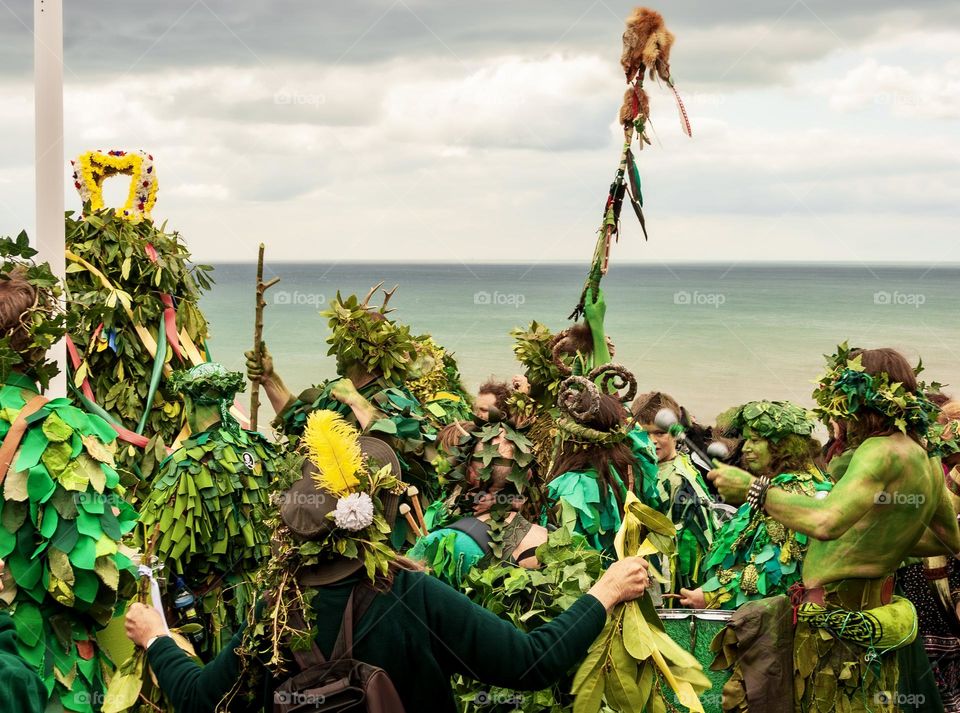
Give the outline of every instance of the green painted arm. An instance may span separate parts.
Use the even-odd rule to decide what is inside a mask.
[[[590,327],[593,340],[593,368],[610,363],[612,359],[607,344],[604,323],[606,308],[605,297],[603,291],[597,287],[595,300],[593,288],[588,288],[585,300],[584,313],[586,321]]]
[[[766,512],[788,528],[821,540],[834,540],[839,538],[865,515],[875,505],[878,494],[885,492],[887,483],[899,475],[902,465],[879,441],[870,439],[858,448],[852,459],[845,475],[836,485],[825,499],[819,500],[805,495],[788,493],[778,488],[771,488],[768,493],[765,506]]]

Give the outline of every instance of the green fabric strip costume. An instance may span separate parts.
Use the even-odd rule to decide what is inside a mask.
[[[788,529],[766,514],[754,512],[747,503],[739,508],[737,515],[717,532],[713,546],[707,555],[705,563],[705,580],[702,586],[708,608],[736,609],[745,602],[777,594],[785,594],[790,587],[801,581],[801,566],[807,543],[807,536]],[[832,483],[817,468],[811,468],[808,472],[799,474],[781,474],[772,479],[771,485],[792,492],[813,496],[818,492],[826,492],[832,488]]]
[[[231,383],[213,387],[215,395],[208,398],[221,408],[221,420],[205,431],[192,435],[162,463],[142,507],[141,518],[148,537],[159,527],[154,553],[172,575],[182,576],[188,587],[202,598],[202,613],[208,617],[204,654],[216,654],[244,620],[253,599],[252,573],[270,553],[270,534],[261,527],[269,502],[268,486],[279,466],[276,450],[261,434],[243,430],[226,410],[243,378],[239,373],[227,373],[220,364],[203,364],[186,372],[184,389],[192,403],[203,403],[210,372],[215,371],[232,379]]]
[[[136,575],[130,552],[119,541],[136,526],[136,512],[125,502],[114,462],[115,433],[106,422],[71,405],[66,399],[53,399],[27,418],[27,429],[3,485],[0,506],[0,554],[16,584],[0,596],[11,608],[18,656],[43,679],[47,694],[69,711],[93,711],[103,692],[104,676],[112,665],[96,644],[95,633],[112,621],[120,602],[132,593]],[[0,389],[0,438],[5,438],[22,407],[38,392],[34,384],[20,375],[10,374]]]
[[[584,471],[570,471],[562,474],[550,481],[546,486],[548,507],[552,508],[558,504],[566,504],[577,514],[573,530],[585,537],[590,546],[613,557],[614,553],[613,543],[615,535],[621,524],[621,507],[612,486],[608,486],[605,493],[601,493],[601,486],[596,470],[591,468]],[[619,495],[622,499],[626,493],[626,489],[619,475],[611,468],[611,473],[620,491]]]
[[[705,556],[713,543],[718,524],[709,504],[714,501],[700,473],[695,467],[687,454],[679,453],[676,457],[659,465],[654,478],[645,475],[640,495],[644,503],[670,518],[677,528],[677,549],[670,559],[670,592],[679,592],[680,588],[695,588],[701,580]]]

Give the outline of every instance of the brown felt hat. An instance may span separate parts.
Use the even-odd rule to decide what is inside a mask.
[[[280,509],[280,516],[296,539],[303,540],[313,540],[330,533],[336,526],[328,514],[335,510],[338,500],[335,495],[318,488],[313,476],[319,471],[309,459],[304,461],[301,479],[283,494]],[[301,576],[301,583],[310,586],[330,584],[348,577],[363,566],[363,560],[359,558],[348,558],[333,554],[328,559]],[[361,451],[371,470],[375,471],[386,465],[390,465],[394,475],[399,477],[401,472],[399,460],[395,452],[384,441],[368,436],[361,436],[358,440]],[[392,527],[396,519],[400,497],[383,491],[379,497],[384,509],[383,516]]]

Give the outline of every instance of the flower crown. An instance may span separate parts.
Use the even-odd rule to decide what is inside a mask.
[[[938,414],[938,407],[923,395],[927,388],[938,389],[940,385],[935,383],[928,386],[920,382],[916,392],[907,390],[901,382],[891,382],[888,373],[872,375],[865,372],[859,355],[851,358],[852,349],[845,342],[839,346],[836,354],[827,357],[828,368],[818,381],[813,397],[817,405],[815,412],[824,421],[855,418],[866,409],[887,416],[896,428],[904,433],[911,431],[925,435]],[[921,362],[913,371],[918,375],[923,368]]]
[[[47,360],[45,354],[66,332],[68,319],[60,304],[62,290],[59,280],[53,274],[48,263],[36,264],[32,259],[38,252],[29,246],[29,240],[26,232],[21,232],[15,239],[8,237],[0,238],[0,256],[2,263],[0,270],[0,281],[10,280],[13,273],[33,287],[36,293],[34,304],[20,316],[20,322],[0,334],[0,381],[6,381],[13,368],[22,365],[24,372],[39,383],[44,390],[59,371],[56,362]],[[32,352],[35,356],[29,364],[24,363],[24,354]],[[18,337],[16,347],[12,341],[16,335],[26,336],[25,340]]]
[[[775,443],[790,435],[810,436],[815,426],[815,418],[813,413],[789,401],[754,401],[741,406],[732,416],[727,425],[729,429],[743,433],[747,428],[761,437]]]

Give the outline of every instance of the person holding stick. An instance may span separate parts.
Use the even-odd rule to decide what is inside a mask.
[[[150,666],[177,713],[208,713],[244,694],[250,710],[264,710],[292,695],[289,681],[299,670],[293,646],[302,650],[306,632],[320,654],[330,655],[348,603],[364,602],[353,630],[351,657],[386,672],[405,710],[450,713],[457,710],[450,686],[450,675],[460,674],[488,684],[533,691],[555,682],[580,660],[604,626],[607,612],[619,603],[641,597],[648,583],[645,560],[635,556],[614,564],[590,590],[550,623],[525,634],[446,585],[430,577],[388,547],[386,538],[406,484],[398,481],[399,460],[382,441],[363,436],[337,413],[317,410],[308,418],[301,441],[309,455],[266,525],[275,531],[273,555],[261,573],[263,605],[252,609],[245,629],[209,664],[201,668],[164,635],[158,613],[144,605],[134,605],[126,617],[127,634],[137,645],[146,648]]]

